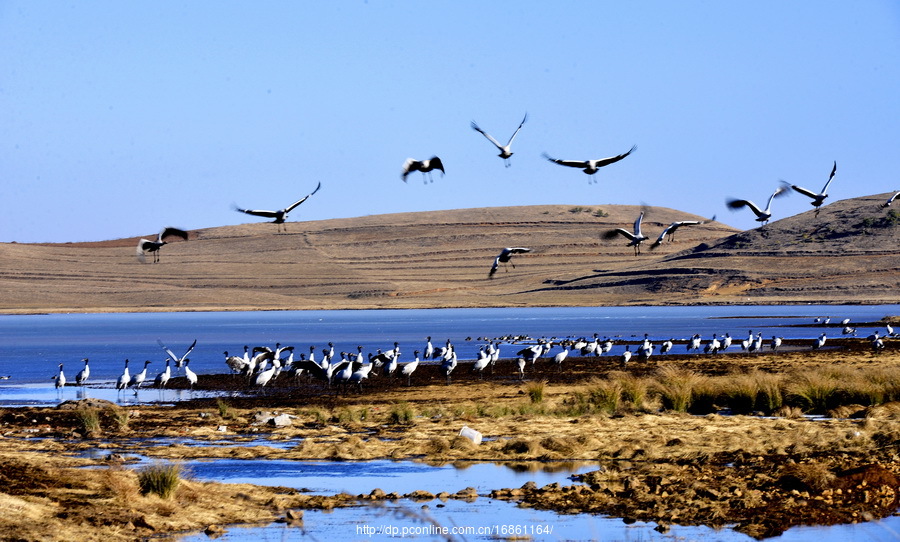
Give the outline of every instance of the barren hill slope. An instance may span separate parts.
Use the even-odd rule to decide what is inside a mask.
[[[159,264],[140,264],[135,257],[136,238],[77,244],[0,244],[0,312],[246,310],[652,304],[804,302],[897,302],[898,275],[897,231],[886,210],[878,208],[879,196],[832,203],[815,219],[810,212],[770,224],[765,229],[741,232],[717,222],[679,229],[675,241],[635,256],[624,238],[603,239],[603,233],[617,227],[629,229],[642,208],[611,205],[598,207],[548,206],[508,207],[382,215],[287,224],[287,233],[277,233],[274,224],[259,223],[194,230],[188,242],[175,241],[163,247]],[[644,233],[654,239],[669,222],[703,218],[666,208],[645,208]],[[494,257],[506,246],[528,246],[533,252],[512,259],[516,267],[501,268],[492,280],[487,275]]]
[[[582,289],[599,292],[618,290],[636,302],[681,304],[693,302],[706,303],[900,303],[900,209],[887,209],[880,207],[890,194],[881,194],[838,201],[823,207],[818,216],[811,211],[773,222],[763,227],[734,234],[712,242],[704,242],[687,250],[627,268],[601,268],[596,273],[567,281],[553,281],[551,288]]]

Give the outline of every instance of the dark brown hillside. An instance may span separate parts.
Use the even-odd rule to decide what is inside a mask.
[[[609,289],[626,290],[633,299],[654,299],[656,303],[685,303],[690,296],[697,302],[724,303],[803,303],[807,302],[894,303],[900,301],[900,211],[880,207],[890,194],[885,194],[838,201],[822,208],[818,217],[811,211],[773,222],[763,227],[734,234],[712,242],[705,242],[687,250],[623,271],[619,269],[600,270],[595,274],[568,281],[558,281],[553,284],[556,288],[578,288],[601,292]]]

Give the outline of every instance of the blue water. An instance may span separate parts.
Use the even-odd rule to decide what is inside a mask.
[[[198,374],[227,373],[223,353],[242,354],[244,345],[294,345],[296,357],[315,346],[318,359],[330,340],[337,350],[356,351],[357,344],[363,346],[366,353],[392,348],[395,340],[401,344],[401,362],[411,360],[415,349],[423,350],[426,336],[431,336],[436,347],[451,339],[461,359],[474,359],[481,343],[477,338],[522,335],[537,338],[593,336],[634,339],[648,332],[653,340],[685,339],[697,332],[706,338],[727,332],[739,339],[747,335],[748,330],[761,331],[765,338],[775,334],[789,338],[814,338],[824,331],[835,337],[841,330],[813,326],[814,318],[830,316],[833,322],[849,317],[854,322],[874,322],[885,316],[900,314],[900,305],[858,306],[797,306],[500,308],[496,309],[464,309],[179,313],[0,315],[0,375],[10,375],[10,380],[0,380],[0,405],[49,404],[84,395],[109,399],[107,391],[122,372],[125,359],[130,359],[132,375],[149,359],[148,382],[163,369],[167,355],[157,343],[160,339],[179,356],[196,339],[197,345],[191,356],[191,368]],[[83,366],[81,358],[89,357],[92,374],[88,390],[77,390],[70,386],[57,392],[52,386],[58,363],[62,363],[69,383]],[[144,390],[138,400],[175,400],[196,395],[200,392],[165,392]],[[501,357],[511,356],[514,346],[501,347]],[[862,327],[858,333],[866,335],[878,328]],[[807,323],[810,327],[777,327]],[[619,353],[625,347],[619,344],[611,354]]]

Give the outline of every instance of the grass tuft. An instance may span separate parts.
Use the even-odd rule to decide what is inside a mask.
[[[546,383],[542,381],[538,382],[534,382],[530,383],[526,386],[526,392],[532,404],[542,403],[544,396],[544,392]]]
[[[182,471],[181,466],[173,463],[166,464],[155,464],[142,468],[138,473],[138,479],[140,491],[142,495],[147,495],[151,493],[158,495],[161,499],[168,499],[172,497],[180,484]]]

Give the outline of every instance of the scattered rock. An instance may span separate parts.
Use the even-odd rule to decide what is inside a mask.
[[[57,410],[68,410],[91,409],[116,409],[117,407],[114,403],[103,399],[85,398],[87,399],[75,400],[67,400],[57,406]]]

